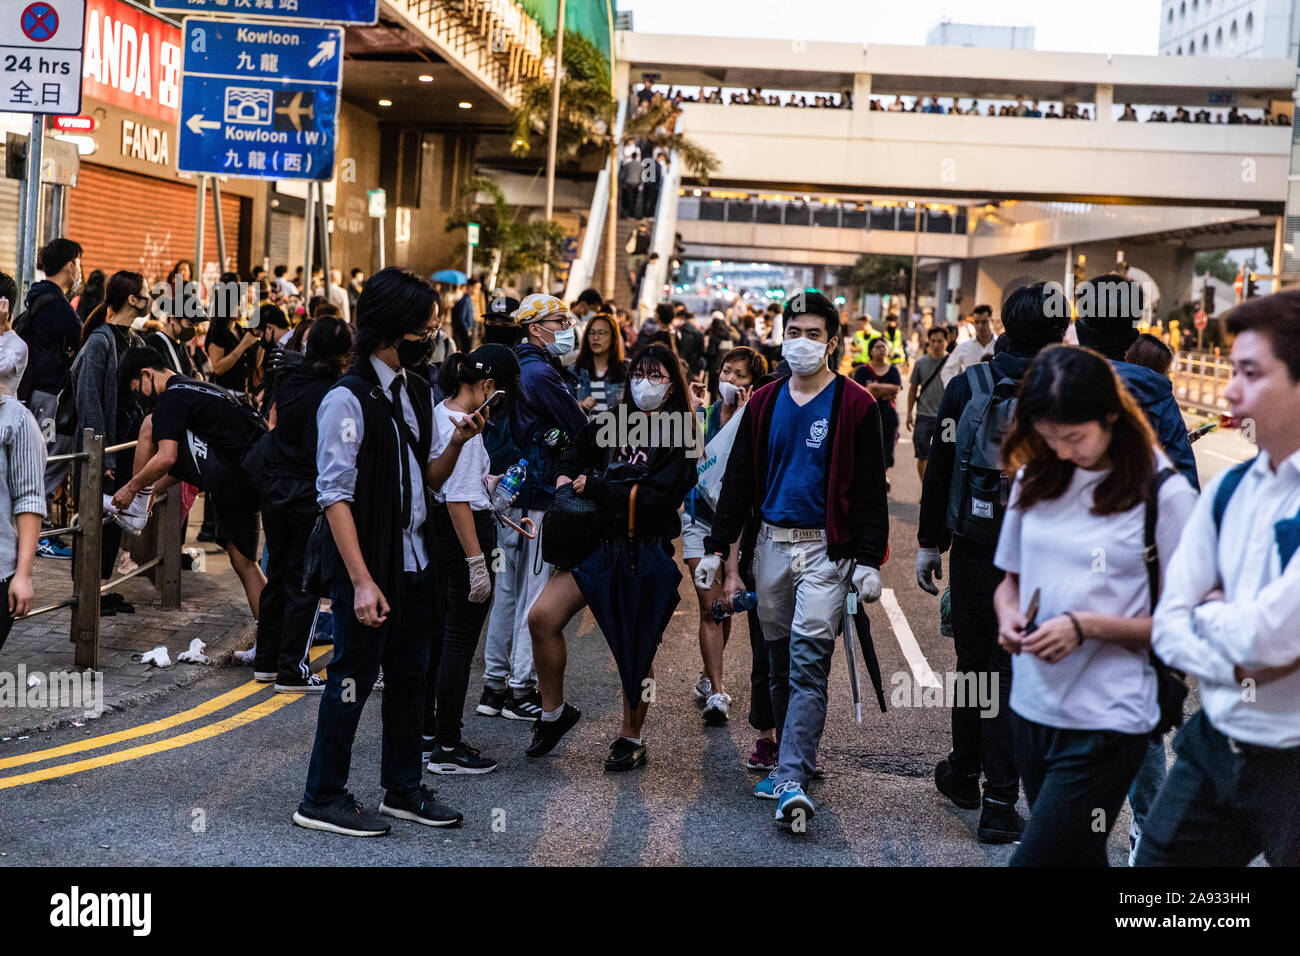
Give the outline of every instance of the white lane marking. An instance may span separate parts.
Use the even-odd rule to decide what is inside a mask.
[[[1217,452],[1207,448],[1198,450],[1203,454],[1211,456],[1235,464],[1236,464],[1248,459],[1234,457]]]
[[[893,589],[887,588],[882,590],[880,602],[886,613],[904,656],[915,678],[922,686],[941,687],[941,683],[930,667],[910,628],[905,615],[896,597]]]

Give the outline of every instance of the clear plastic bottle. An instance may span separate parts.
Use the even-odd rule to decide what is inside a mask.
[[[756,593],[752,591],[739,592],[732,600],[717,600],[712,603],[711,610],[715,621],[721,621],[733,614],[756,609],[757,605]]]
[[[528,461],[522,458],[517,464],[510,467],[504,474],[492,495],[492,505],[495,510],[503,512],[508,509],[516,497],[526,478]]]

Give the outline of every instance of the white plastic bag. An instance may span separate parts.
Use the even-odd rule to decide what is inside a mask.
[[[697,491],[711,509],[716,509],[724,476],[732,447],[742,419],[741,409],[737,409],[727,424],[721,428],[707,444],[702,458],[697,467]]]

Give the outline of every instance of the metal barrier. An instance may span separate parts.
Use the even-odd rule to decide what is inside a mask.
[[[1229,405],[1223,394],[1232,375],[1230,360],[1213,353],[1199,352],[1177,352],[1171,371],[1175,396],[1181,404],[1213,414],[1229,411]]]
[[[129,579],[146,573],[160,592],[163,610],[179,610],[181,593],[180,580],[182,503],[179,484],[160,493],[146,529],[132,542],[132,551],[137,561],[137,568],[102,583],[103,477],[106,455],[134,448],[136,441],[105,447],[103,436],[84,428],[82,452],[50,456],[49,461],[81,461],[82,467],[78,500],[78,520],[69,527],[42,532],[43,537],[72,535],[81,540],[74,550],[73,595],[69,598],[30,610],[21,620],[72,607],[70,639],[75,645],[75,666],[97,669],[99,665],[99,647],[101,596]]]

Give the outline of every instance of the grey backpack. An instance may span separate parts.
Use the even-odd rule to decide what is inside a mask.
[[[991,363],[980,362],[965,371],[973,392],[957,423],[953,472],[948,503],[947,524],[951,531],[968,539],[990,545],[996,544],[1009,496],[1010,481],[1002,466],[1001,445],[1014,417],[1019,382],[1009,378],[996,379]]]

